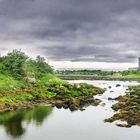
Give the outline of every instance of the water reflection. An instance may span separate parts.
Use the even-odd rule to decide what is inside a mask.
[[[4,127],[7,134],[13,137],[13,138],[20,137],[26,132],[26,128],[23,126],[23,122],[27,122],[30,123],[32,122],[36,124],[37,126],[42,124],[47,117],[52,113],[52,107],[44,106],[40,106],[36,107],[32,109],[19,111],[4,113],[0,114],[0,125]]]

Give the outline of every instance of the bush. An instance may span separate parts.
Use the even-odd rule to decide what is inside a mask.
[[[39,56],[37,56],[35,60],[29,59],[29,57],[24,53],[19,50],[13,50],[13,51],[7,54],[6,56],[0,57],[0,72],[5,74],[9,74],[15,77],[16,78],[21,79],[26,76],[34,77],[38,78],[42,77],[47,74],[49,73],[53,74],[53,70],[51,66],[48,65],[48,63],[46,63],[44,58]]]
[[[20,78],[24,76],[23,64],[25,63],[28,58],[25,54],[25,53],[22,52],[17,50],[13,50],[10,54],[9,52],[8,55],[4,57],[2,62],[3,64],[3,70],[8,71],[8,73],[9,73],[14,76],[18,78]]]

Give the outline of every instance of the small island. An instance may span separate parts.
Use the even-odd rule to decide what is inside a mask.
[[[100,100],[94,98],[94,95],[101,94],[105,91],[102,89],[98,87],[84,83],[76,84],[71,84],[65,81],[60,79],[56,76],[55,72],[51,66],[47,63],[43,57],[37,56],[36,59],[32,59],[28,57],[25,53],[18,50],[13,50],[13,51],[9,53],[5,56],[1,56],[0,59],[0,112],[5,112],[24,109],[31,108],[34,106],[42,104],[47,105],[55,106],[58,108],[68,108],[72,111],[80,109],[81,111],[85,107],[91,105],[98,105],[100,102]]]

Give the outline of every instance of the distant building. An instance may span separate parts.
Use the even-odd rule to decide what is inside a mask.
[[[140,57],[138,57],[138,67],[134,67],[127,69],[130,70],[140,70]]]
[[[140,71],[140,57],[138,57],[138,68]]]

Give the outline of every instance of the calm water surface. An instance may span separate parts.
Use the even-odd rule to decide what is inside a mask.
[[[112,101],[108,101],[109,97],[113,98],[125,94],[126,90],[129,85],[136,85],[140,84],[136,82],[110,81],[90,81],[84,80],[84,81],[79,80],[75,81],[68,81],[77,83],[82,82],[86,82],[103,88],[107,88],[107,90],[104,94],[100,96],[95,97],[102,100],[105,105],[104,107],[102,104],[96,107],[90,106],[84,111],[79,111],[71,112],[68,110],[62,109],[58,109],[45,106],[36,107],[36,108],[24,111],[18,111],[4,114],[0,114],[0,140],[16,140],[14,139],[21,140],[62,140],[126,140],[124,139],[131,140],[140,140],[140,127],[134,126],[130,128],[121,128],[116,126],[115,123],[109,124],[111,123],[104,123],[104,119],[109,117],[113,115],[114,111],[110,107],[116,102]],[[116,87],[116,84],[120,84],[120,87]],[[108,88],[109,85],[112,88]]]

